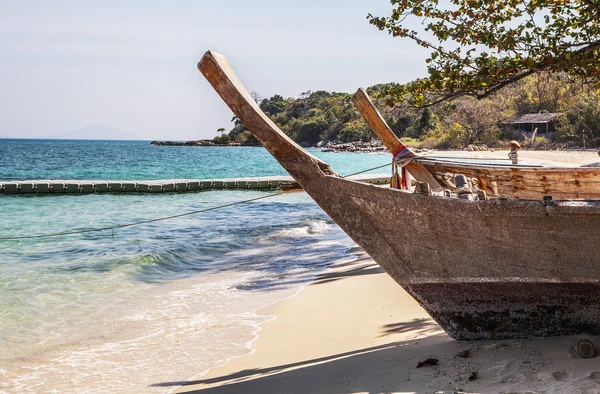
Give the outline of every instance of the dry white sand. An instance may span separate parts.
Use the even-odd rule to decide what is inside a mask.
[[[519,160],[521,164],[539,164],[551,166],[579,166],[585,164],[595,163],[600,161],[600,157],[596,151],[544,151],[522,150],[518,152]],[[500,163],[510,164],[508,157],[508,150],[496,150],[494,151],[476,151],[472,152],[464,151],[432,151],[421,154],[425,156],[446,157],[488,158],[501,159]]]
[[[262,312],[277,317],[264,324],[258,338],[251,346],[257,351],[249,355],[237,358],[180,388],[177,392],[222,393],[433,393],[437,392],[502,393],[600,393],[600,357],[583,359],[575,350],[576,342],[587,338],[600,350],[600,338],[589,336],[554,337],[545,339],[460,342],[449,338],[415,301],[363,253],[356,262],[335,267],[296,296],[282,301]],[[599,161],[597,153],[542,152],[526,151],[520,155],[523,160],[574,166]],[[507,151],[501,152],[435,152],[436,155],[483,157],[504,157]],[[417,368],[418,363],[429,358],[440,360],[437,365]],[[468,350],[468,358],[458,355]]]
[[[267,322],[252,346],[256,351],[250,355],[237,358],[180,388],[177,392],[226,393],[414,393],[457,392],[482,393],[600,393],[600,358],[582,359],[574,349],[579,339],[588,339],[600,347],[600,339],[591,336],[565,337],[525,340],[459,342],[449,338],[415,301],[367,256],[363,255],[356,263],[335,267],[296,296],[278,303],[262,312],[275,315],[276,319]],[[418,363],[429,358],[439,359],[438,365],[417,368]],[[469,350],[469,357],[463,358],[457,354]]]

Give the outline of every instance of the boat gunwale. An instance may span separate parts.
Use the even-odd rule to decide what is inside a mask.
[[[444,165],[469,168],[469,169],[474,170],[479,168],[484,169],[492,169],[497,168],[501,169],[512,168],[519,170],[541,171],[548,170],[554,172],[572,172],[575,170],[580,170],[584,172],[598,172],[600,175],[600,167],[564,166],[554,166],[536,165],[504,164],[500,163],[496,164],[492,164],[463,162],[433,158],[428,158],[425,156],[421,156],[420,158],[415,160],[427,165]],[[460,159],[463,160],[490,160],[486,158],[475,158],[473,159]]]
[[[596,199],[558,199],[546,200],[519,198],[492,198],[485,200],[474,200],[462,199],[455,197],[449,197],[442,195],[430,194],[432,195],[420,195],[409,190],[403,190],[370,183],[355,179],[329,175],[325,175],[325,179],[335,179],[335,181],[344,181],[368,186],[396,193],[401,193],[405,195],[416,196],[424,198],[430,198],[448,201],[455,203],[462,204],[485,205],[485,204],[494,205],[500,204],[509,206],[502,208],[504,209],[519,208],[523,206],[533,204],[550,208],[559,207],[566,207],[570,208],[577,207],[583,207],[591,209],[596,209],[600,208],[600,198]]]

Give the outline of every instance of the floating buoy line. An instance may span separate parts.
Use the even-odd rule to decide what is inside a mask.
[[[234,206],[274,197],[285,193],[280,191],[276,193],[222,205],[207,208],[164,217],[117,225],[89,229],[43,234],[28,235],[9,237],[0,237],[0,241],[8,241],[34,239],[73,235],[96,232],[106,231],[135,226],[162,221],[169,220],[181,217],[198,214],[211,211],[228,208]],[[365,170],[342,176],[344,178],[383,168],[391,165],[391,163],[390,163]],[[114,240],[114,232],[112,235]]]

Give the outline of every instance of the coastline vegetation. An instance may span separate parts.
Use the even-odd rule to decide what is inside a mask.
[[[533,113],[563,113],[556,124],[556,132],[549,136],[539,133],[533,145],[540,147],[556,144],[572,146],[600,147],[600,97],[595,87],[584,83],[572,83],[565,74],[553,74],[541,72],[527,77],[481,100],[470,96],[461,96],[422,108],[417,108],[406,102],[399,102],[392,106],[386,105],[389,98],[386,93],[396,84],[375,85],[367,89],[381,113],[396,135],[409,145],[418,148],[443,149],[459,149],[471,144],[483,144],[490,147],[504,146],[505,142],[516,137],[526,144],[532,144],[530,139],[501,126],[502,121],[518,114]],[[285,98],[279,95],[257,100],[262,110],[293,140],[304,146],[319,146],[329,142],[369,141],[375,137],[352,103],[352,94],[322,91],[308,91],[295,98]],[[232,143],[244,145],[258,145],[258,141],[235,116],[232,129],[228,132],[223,129],[218,130],[220,135],[214,138],[213,143],[225,145]]]

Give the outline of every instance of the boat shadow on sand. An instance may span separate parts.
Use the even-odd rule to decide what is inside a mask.
[[[445,334],[436,334],[421,338],[390,343],[272,367],[248,369],[223,376],[186,382],[167,382],[154,384],[153,387],[167,387],[180,386],[181,393],[281,393],[354,392],[377,393],[406,392],[499,392],[522,393],[542,390],[546,392],[584,392],[600,388],[600,366],[596,360],[578,358],[572,354],[573,337],[561,337],[538,339],[532,341],[508,340],[469,342],[454,341]],[[417,368],[419,362],[433,357],[439,361],[436,365]],[[416,330],[424,326],[416,322]]]

